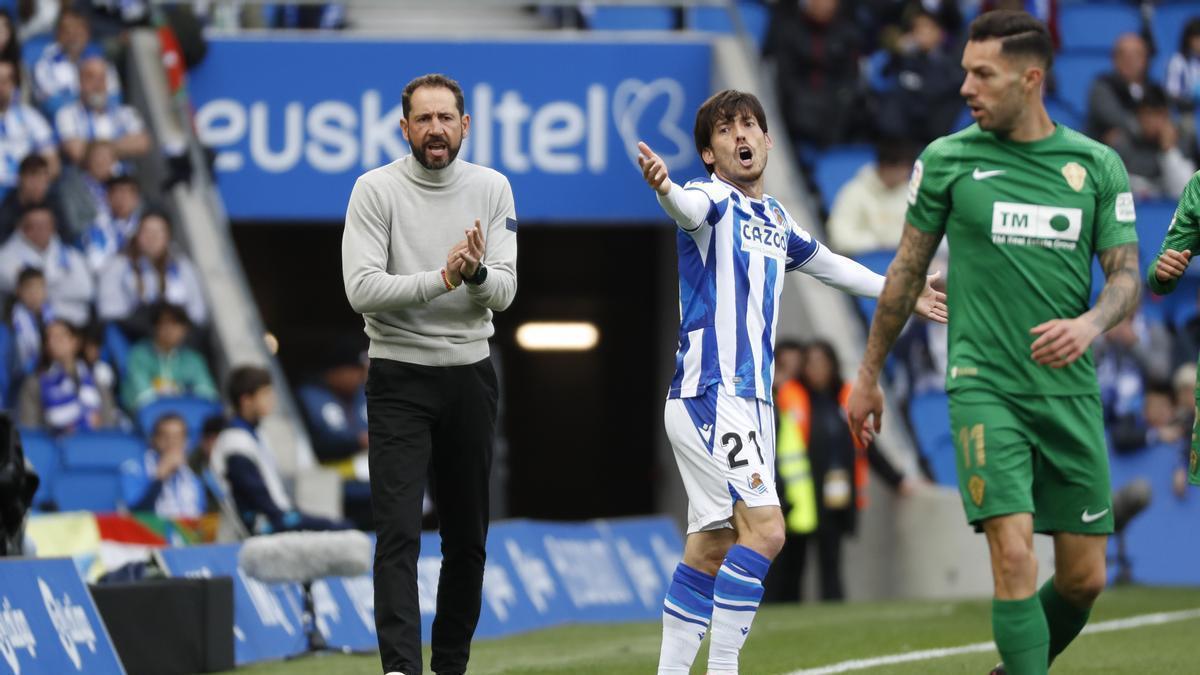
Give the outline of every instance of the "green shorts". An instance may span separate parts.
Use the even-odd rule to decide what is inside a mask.
[[[1108,451],[1104,433],[1101,403],[1098,395],[1062,396],[1011,394],[988,390],[968,389],[949,393],[951,429],[955,442],[959,486],[968,521],[979,529],[987,518],[1017,513],[1033,513],[1035,531],[1046,533],[1112,534],[1113,528]]]

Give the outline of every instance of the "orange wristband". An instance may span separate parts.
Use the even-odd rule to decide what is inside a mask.
[[[445,268],[441,268],[440,272],[442,280],[447,290],[451,291],[458,287],[452,284],[448,276],[448,274]]]

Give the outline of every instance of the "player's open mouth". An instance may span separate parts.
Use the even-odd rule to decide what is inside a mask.
[[[438,158],[446,156],[448,150],[448,146],[445,142],[431,142],[426,146],[427,154],[433,157],[438,157]]]
[[[737,150],[737,156],[741,164],[745,167],[750,167],[753,162],[753,151],[748,147],[743,146]]]

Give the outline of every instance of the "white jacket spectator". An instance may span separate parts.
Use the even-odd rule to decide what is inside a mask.
[[[84,58],[90,56],[102,56],[98,47],[90,45],[90,29],[85,17],[76,10],[66,9],[60,13],[56,27],[56,42],[49,44],[33,65],[33,93],[35,104],[52,116],[63,106],[79,97],[80,91],[79,65]],[[106,81],[108,95],[118,101],[121,94],[119,78],[113,66],[106,63],[108,74]]]
[[[30,267],[42,270],[45,277],[49,300],[55,315],[77,325],[88,323],[94,292],[92,276],[81,253],[63,244],[57,234],[52,211],[44,206],[28,209],[22,216],[18,230],[0,249],[0,292],[11,294],[22,269]]]
[[[1173,54],[1168,64],[1164,85],[1168,95],[1175,105],[1186,111],[1194,109],[1200,101],[1200,15],[1193,18],[1185,25],[1178,52]]]
[[[903,231],[907,199],[907,186],[914,157],[912,150],[906,145],[885,143],[877,149],[877,162],[862,167],[852,180],[843,186],[834,200],[827,225],[830,248],[849,257],[871,251],[897,248]]]
[[[22,21],[18,30],[19,40],[24,43],[35,37],[51,33],[57,23],[60,10],[62,5],[61,0],[33,0],[33,13],[26,20]]]
[[[31,153],[41,154],[47,161],[52,177],[58,175],[59,163],[52,130],[46,120],[37,110],[17,100],[17,91],[19,72],[18,65],[9,60],[0,60],[0,195],[15,187],[18,177],[18,169],[22,160]]]
[[[200,327],[207,322],[207,308],[194,266],[186,256],[171,252],[171,236],[169,222],[159,213],[147,213],[142,218],[128,253],[113,258],[101,273],[98,282],[97,311],[99,318],[105,321],[120,321],[128,318],[141,307],[163,301],[184,307],[193,324]]]
[[[150,139],[140,114],[130,106],[118,103],[107,94],[108,63],[99,57],[88,57],[79,66],[80,98],[63,106],[56,112],[56,126],[64,153],[76,165],[83,160],[88,141],[111,141],[119,159],[143,155],[150,149]]]

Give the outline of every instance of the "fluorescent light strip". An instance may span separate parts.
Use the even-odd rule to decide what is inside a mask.
[[[599,332],[596,326],[589,322],[528,322],[518,328],[516,334],[517,343],[522,348],[529,351],[585,351],[593,349],[599,341]]]

